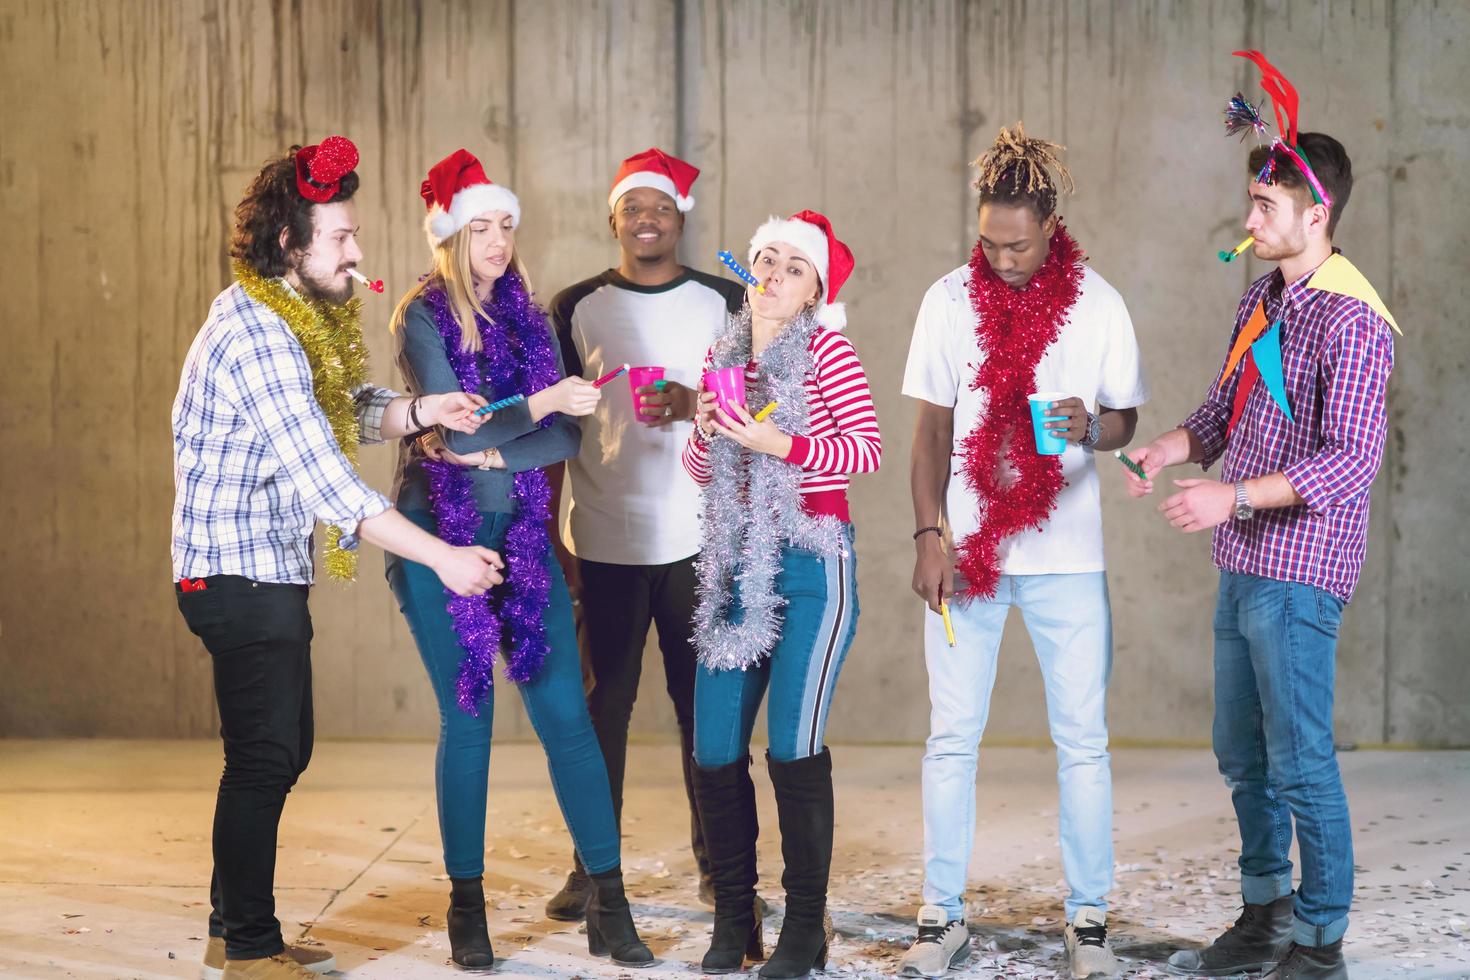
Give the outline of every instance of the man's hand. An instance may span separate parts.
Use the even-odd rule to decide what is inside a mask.
[[[939,536],[932,531],[919,536],[917,543],[916,561],[911,588],[937,615],[940,611],[940,604],[953,594],[953,563],[950,556],[944,549]]]
[[[642,424],[658,426],[689,420],[694,415],[695,393],[690,389],[676,382],[664,380],[661,391],[654,383],[638,387],[635,392],[636,409],[642,414],[658,417],[653,421]]]
[[[1140,479],[1124,467],[1127,477],[1127,486],[1130,496],[1137,498],[1150,494],[1154,488],[1154,480],[1164,468],[1189,462],[1201,462],[1204,457],[1204,450],[1196,437],[1188,429],[1176,428],[1162,434],[1146,445],[1129,452],[1129,457],[1145,471],[1147,479]]]
[[[1232,518],[1235,506],[1235,492],[1232,485],[1205,479],[1188,479],[1173,481],[1182,490],[1168,498],[1159,508],[1175,527],[1190,533],[1212,528]]]
[[[444,586],[459,596],[475,596],[483,594],[502,581],[503,560],[496,551],[479,546],[451,547],[433,567]]]
[[[1147,479],[1141,479],[1128,468],[1122,467],[1126,476],[1128,493],[1135,498],[1140,498],[1153,493],[1155,477],[1169,464],[1164,449],[1156,443],[1150,444],[1128,453],[1129,457],[1143,469],[1147,475]]]
[[[1058,433],[1068,442],[1079,443],[1086,437],[1088,429],[1087,415],[1088,409],[1082,399],[1074,396],[1052,402],[1045,414],[1050,420],[1045,423],[1045,428]]]
[[[791,437],[780,430],[770,418],[758,423],[743,405],[732,404],[731,408],[737,414],[734,419],[715,404],[714,410],[717,421],[723,428],[723,434],[745,448],[784,459],[790,453],[793,443]]]
[[[473,433],[492,416],[490,412],[476,417],[475,411],[488,403],[482,396],[462,392],[453,392],[442,394],[421,396],[419,418],[428,426],[440,426],[468,434]]]

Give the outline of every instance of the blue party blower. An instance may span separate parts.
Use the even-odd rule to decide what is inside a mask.
[[[473,414],[476,416],[482,416],[525,400],[526,396],[523,394],[516,394],[516,395],[505,398],[486,405],[476,410]]]

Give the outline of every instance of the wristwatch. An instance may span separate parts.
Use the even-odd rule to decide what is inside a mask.
[[[1234,518],[1238,520],[1249,520],[1253,517],[1255,509],[1249,501],[1244,482],[1240,481],[1234,484],[1235,494],[1235,503]]]
[[[1087,431],[1084,437],[1080,440],[1079,445],[1086,448],[1091,448],[1097,444],[1101,436],[1101,422],[1100,417],[1087,411]]]

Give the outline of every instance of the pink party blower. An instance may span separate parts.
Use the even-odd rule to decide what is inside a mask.
[[[629,368],[628,379],[637,421],[644,423],[655,423],[662,419],[662,413],[652,414],[646,413],[643,409],[643,395],[637,390],[641,387],[652,386],[656,382],[665,378],[665,368],[656,366],[637,366]]]
[[[733,419],[739,419],[731,406],[739,404],[743,407],[746,401],[745,372],[745,365],[735,365],[719,369],[706,371],[703,375],[703,384],[706,390],[715,392],[717,406],[728,416]]]

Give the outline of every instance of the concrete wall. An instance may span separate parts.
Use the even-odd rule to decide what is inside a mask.
[[[543,296],[616,260],[604,226],[606,188],[618,159],[657,142],[704,168],[686,238],[686,261],[710,269],[718,247],[739,247],[764,215],[812,206],[828,212],[860,260],[846,297],[853,337],[873,379],[889,455],[883,472],[854,482],[864,616],[832,715],[831,739],[921,740],[927,728],[927,700],[911,574],[907,458],[913,411],[898,389],[914,311],[925,286],[964,260],[974,236],[969,162],[1002,126],[1024,116],[1029,132],[1063,141],[1081,189],[1063,213],[1096,267],[1129,301],[1156,397],[1141,413],[1144,437],[1175,422],[1197,402],[1221,357],[1236,299],[1259,265],[1219,266],[1213,251],[1241,237],[1243,150],[1218,137],[1219,103],[1255,76],[1230,50],[1261,46],[1299,86],[1304,126],[1337,134],[1352,153],[1358,182],[1338,240],[1388,299],[1408,335],[1399,343],[1388,460],[1375,488],[1372,537],[1362,587],[1345,620],[1338,671],[1338,725],[1343,739],[1434,745],[1470,743],[1470,681],[1464,636],[1466,530],[1457,510],[1470,447],[1470,417],[1458,398],[1470,347],[1464,328],[1470,56],[1451,41],[1470,32],[1470,9],[1459,3],[1399,3],[613,2],[72,2],[9,1],[0,10],[5,139],[0,145],[0,296],[4,296],[0,393],[0,735],[202,735],[215,726],[206,657],[180,623],[169,593],[170,406],[183,353],[228,272],[224,249],[233,203],[260,162],[290,144],[346,132],[362,147],[364,267],[401,290],[426,263],[416,188],[430,162],[464,144],[524,201],[523,247]],[[1205,537],[1179,537],[1149,508],[1125,500],[1117,473],[1104,469],[1104,502],[1117,639],[1111,721],[1116,738],[1199,742],[1209,735],[1212,574]],[[369,549],[356,587],[325,585],[314,594],[318,728],[326,736],[429,736],[435,729],[433,701],[406,629]],[[1018,619],[1006,643],[989,733],[1007,739],[1045,737],[1040,682]],[[368,298],[369,331],[378,377],[391,381],[385,327],[390,298]],[[636,727],[669,730],[655,659]],[[502,685],[501,730],[528,733],[517,699]],[[389,453],[368,449],[363,468],[374,485],[387,486]]]

